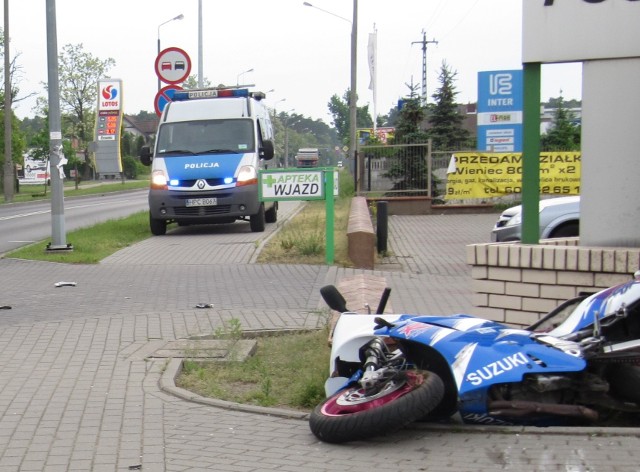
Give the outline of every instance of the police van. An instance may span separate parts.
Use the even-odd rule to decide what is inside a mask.
[[[140,159],[142,163],[151,166],[151,179],[149,195],[150,228],[153,235],[166,234],[167,224],[175,222],[179,225],[229,223],[239,220],[248,220],[253,233],[265,231],[265,223],[277,222],[278,202],[259,202],[258,173],[274,155],[273,129],[268,110],[263,101],[265,95],[260,92],[251,92],[247,89],[232,87],[177,91],[161,113],[153,154],[148,146],[141,148]]]

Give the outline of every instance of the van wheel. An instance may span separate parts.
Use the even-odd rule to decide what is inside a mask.
[[[265,230],[266,222],[266,218],[264,205],[265,204],[261,203],[258,213],[250,216],[250,226],[252,232],[262,232]]]
[[[166,235],[167,224],[166,220],[162,219],[155,219],[150,216],[150,229],[152,234],[157,236]]]
[[[277,218],[278,202],[274,202],[273,206],[268,210],[265,213],[265,217],[266,223],[273,223],[277,222]]]

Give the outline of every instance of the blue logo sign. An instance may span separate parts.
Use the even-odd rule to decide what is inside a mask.
[[[483,151],[498,152],[522,152],[523,78],[522,70],[507,70],[503,71],[478,72],[478,122],[477,133],[478,149]]]

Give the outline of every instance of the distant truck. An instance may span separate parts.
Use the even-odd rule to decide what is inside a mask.
[[[300,148],[298,152],[295,157],[297,167],[301,168],[318,167],[319,159],[319,150],[316,148]]]

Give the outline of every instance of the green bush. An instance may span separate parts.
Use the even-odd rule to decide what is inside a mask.
[[[124,156],[122,159],[123,170],[126,178],[131,179],[137,179],[139,175],[147,173],[146,165],[145,167],[136,157]]]

